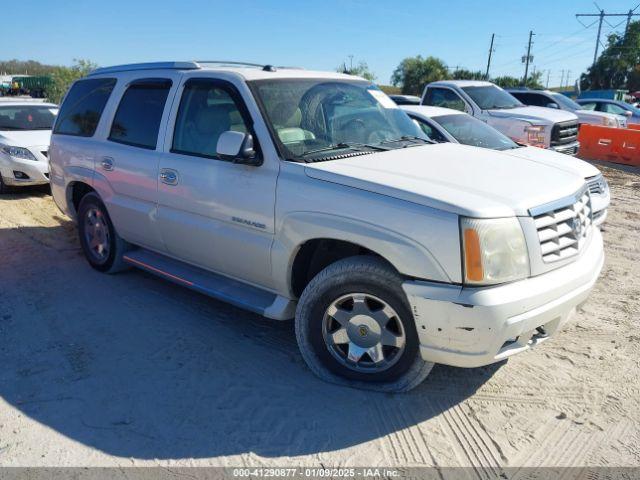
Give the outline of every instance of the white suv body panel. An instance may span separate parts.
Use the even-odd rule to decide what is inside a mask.
[[[459,219],[461,214],[483,217],[521,217],[523,224],[530,222],[529,208],[573,194],[585,186],[579,174],[529,160],[511,158],[502,153],[455,145],[431,145],[308,164],[282,161],[246,79],[271,78],[271,72],[234,68],[184,70],[170,69],[103,73],[99,76],[118,79],[92,139],[53,134],[51,149],[52,189],[55,201],[64,212],[75,217],[71,191],[74,182],[83,182],[93,187],[103,199],[117,230],[125,240],[178,260],[275,293],[280,299],[297,300],[291,284],[293,262],[302,245],[311,239],[336,239],[365,247],[384,258],[406,278],[405,288],[416,322],[429,328],[445,320],[432,316],[444,307],[451,327],[436,356],[429,348],[433,339],[420,333],[423,359],[467,366],[500,360],[488,354],[473,362],[461,362],[457,345],[468,333],[458,329],[459,299],[465,298],[464,322],[475,322],[495,329],[495,334],[482,330],[473,348],[489,352],[509,328],[512,315],[530,312],[552,303],[555,317],[538,317],[545,322],[567,317],[592,286],[601,268],[602,246],[597,230],[590,236],[590,250],[546,273],[534,272],[538,276],[502,286],[470,289],[462,286]],[[171,153],[173,129],[184,83],[194,77],[224,80],[234,85],[247,107],[264,162],[257,167]],[[170,78],[174,80],[163,114],[156,151],[112,144],[107,139],[114,112],[128,81],[143,78]],[[341,79],[353,77],[336,74],[281,70],[275,76]],[[177,172],[179,183],[170,187],[158,180],[161,170],[166,168]],[[546,284],[549,292],[535,297],[527,293],[532,284]],[[510,309],[499,308],[486,298],[504,298]],[[574,267],[590,272],[577,280],[569,278]],[[102,169],[103,157],[112,157],[114,170]]]

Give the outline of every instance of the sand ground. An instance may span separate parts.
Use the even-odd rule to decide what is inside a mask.
[[[0,197],[0,466],[72,466],[189,465],[420,466],[474,466],[479,476],[493,476],[503,468],[526,466],[640,466],[640,172],[602,166],[611,186],[613,199],[604,234],[607,260],[592,296],[560,334],[535,349],[497,365],[469,370],[438,366],[420,387],[404,395],[378,394],[325,384],[309,373],[297,351],[291,322],[272,322],[135,270],[112,276],[97,273],[82,259],[73,224],[59,213],[48,193],[38,188]]]

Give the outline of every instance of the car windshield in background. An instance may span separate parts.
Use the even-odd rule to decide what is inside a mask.
[[[562,94],[558,93],[552,93],[551,95],[555,101],[564,107],[570,110],[575,110],[584,109],[581,105],[569,98]]]
[[[462,88],[474,101],[482,110],[495,109],[505,109],[523,106],[523,104],[513,96],[507,92],[493,85],[488,85],[486,86],[476,86],[464,87]]]
[[[37,105],[32,105],[24,106],[16,105],[14,106],[0,106],[0,130],[51,130],[58,111],[56,107]]]
[[[263,80],[252,82],[251,86],[264,111],[267,120],[286,159],[300,161],[316,161],[338,154],[342,155],[354,152],[385,150],[432,143],[409,117],[388,97],[374,85],[361,81],[345,81],[330,79],[278,80]]]
[[[484,148],[499,150],[506,150],[520,147],[520,146],[498,131],[479,120],[468,115],[458,114],[453,114],[434,117],[431,118],[438,123],[454,137],[459,143]]]

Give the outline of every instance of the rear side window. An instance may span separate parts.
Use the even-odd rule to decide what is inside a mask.
[[[172,82],[167,79],[144,79],[133,82],[127,89],[122,97],[114,118],[110,131],[109,140],[116,142],[148,149],[155,149],[157,142],[160,124],[167,98]]]
[[[424,105],[428,105],[454,109],[462,111],[465,111],[465,103],[456,93],[449,89],[432,87],[427,89],[427,93],[425,97]]]
[[[62,104],[53,133],[59,134],[90,137],[94,134],[105,106],[116,83],[116,79],[110,78],[101,78],[97,79],[89,79],[77,81],[71,88]]]

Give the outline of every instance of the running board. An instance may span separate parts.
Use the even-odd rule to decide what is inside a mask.
[[[228,278],[145,249],[141,248],[124,254],[123,260],[133,266],[214,298],[273,319],[284,320],[293,318],[295,314],[295,302],[274,293]]]

